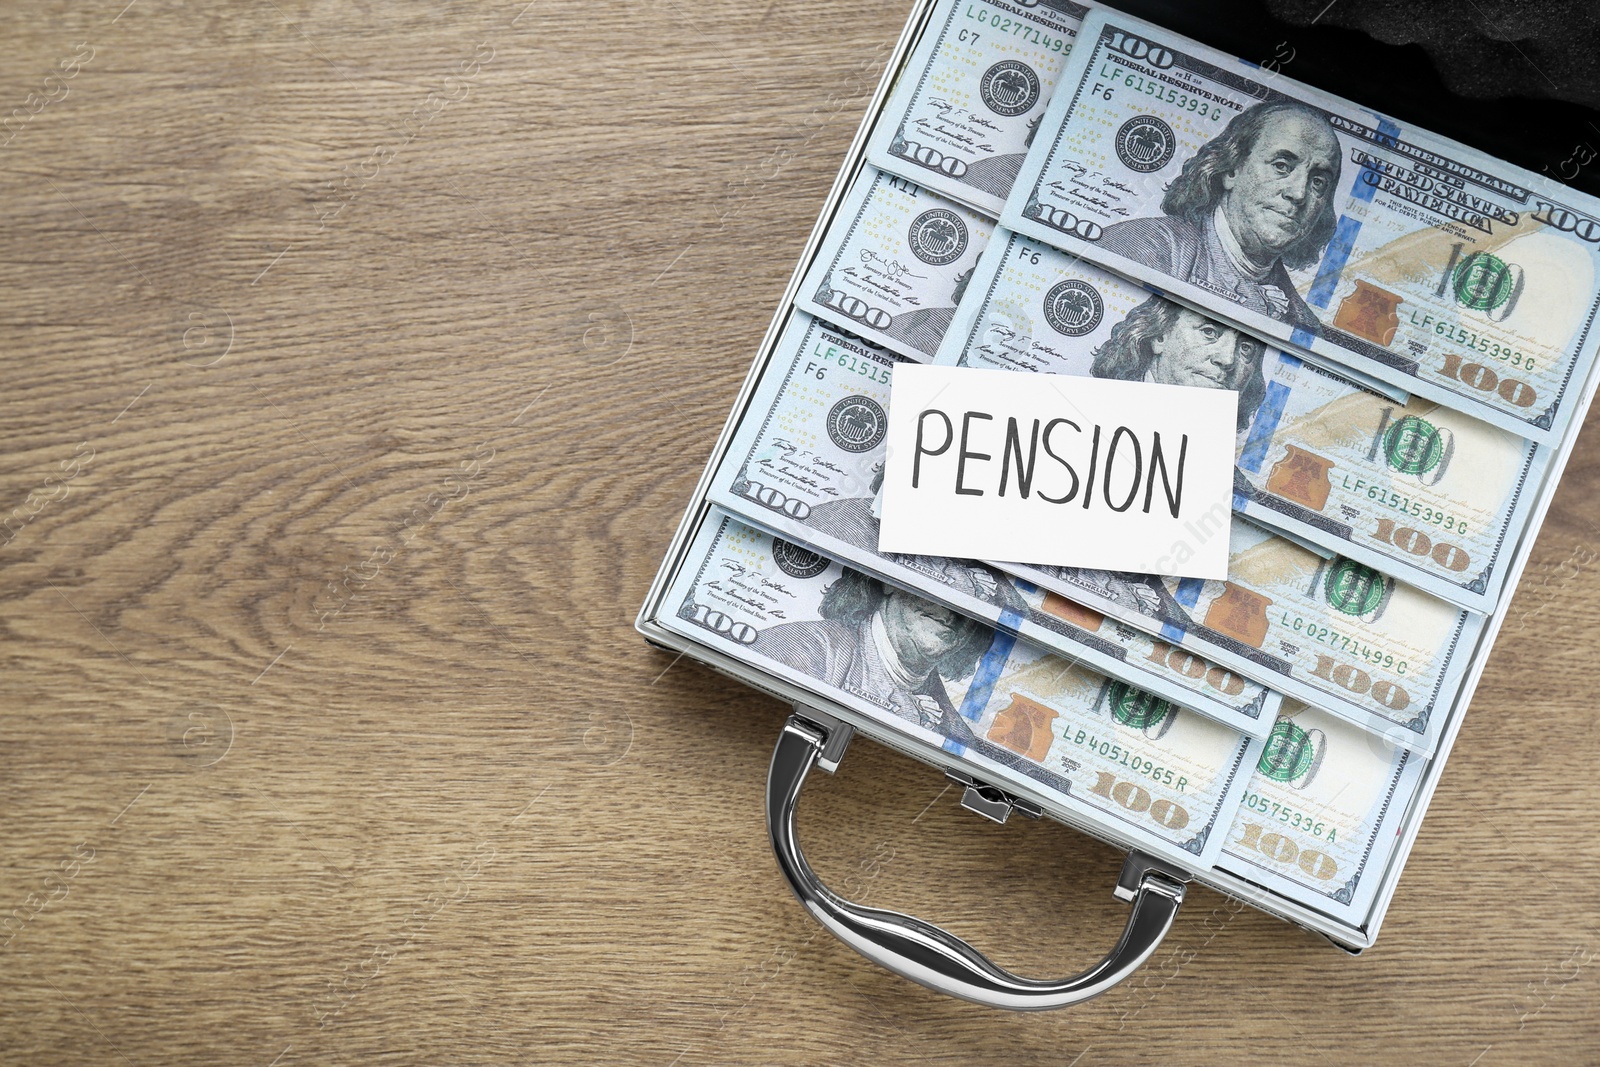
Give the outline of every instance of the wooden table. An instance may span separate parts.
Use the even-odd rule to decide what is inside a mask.
[[[1142,975],[1080,1011],[1012,1018],[932,995],[869,966],[807,919],[778,878],[759,817],[763,778],[783,707],[643,643],[630,625],[906,12],[857,2],[358,4],[289,0],[185,6],[159,0],[71,5],[55,0],[0,11],[0,211],[0,405],[1,905],[0,1062],[23,1064],[651,1064],[1574,1063],[1600,1060],[1600,733],[1596,729],[1600,432],[1581,443],[1375,950],[1355,960],[1298,930],[1199,889]],[[1025,973],[1067,974],[1103,952],[1126,911],[1109,894],[1120,857],[1056,824],[988,825],[958,808],[938,774],[870,744],[857,744],[837,777],[811,787],[802,814],[807,845],[823,875],[868,900],[940,919]]]

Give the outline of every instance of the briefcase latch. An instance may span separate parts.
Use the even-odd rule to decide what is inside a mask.
[[[947,778],[954,784],[963,788],[963,794],[960,801],[962,807],[996,823],[1003,824],[1013,811],[1028,818],[1039,820],[1042,816],[1042,808],[996,787],[979,781],[971,776],[956,772],[947,772]]]
[[[820,729],[817,767],[830,774],[835,773],[854,735],[854,727],[808,705],[796,703],[794,707],[795,712]]]

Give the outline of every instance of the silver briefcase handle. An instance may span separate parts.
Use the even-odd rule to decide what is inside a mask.
[[[1061,981],[1025,979],[997,966],[963,940],[938,927],[908,915],[867,907],[843,899],[823,885],[804,858],[796,838],[795,813],[803,782],[828,745],[828,730],[798,715],[789,717],[777,744],[770,767],[766,801],[767,824],[778,863],[798,899],[824,927],[874,963],[934,990],[992,1007],[1023,1011],[1051,1009],[1077,1004],[1105,992],[1131,974],[1154,952],[1170,927],[1185,896],[1185,884],[1157,862],[1134,852],[1127,859],[1115,895],[1133,903],[1131,916],[1119,942],[1104,959],[1081,974]],[[835,763],[843,748],[835,744],[831,754]],[[848,735],[849,728],[841,724],[834,729]]]

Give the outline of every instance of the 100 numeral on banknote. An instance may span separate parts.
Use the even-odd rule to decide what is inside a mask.
[[[1507,572],[1501,561],[1525,531],[1547,451],[1525,439],[1416,396],[1403,406],[1310,362],[1266,346],[1249,334],[1157,296],[1076,257],[1001,229],[981,257],[967,299],[947,333],[937,364],[1109,378],[1234,390],[1240,395],[1234,504],[1237,512],[1401,578],[1428,592],[1479,612],[1494,608]]]
[[[800,288],[795,302],[802,308],[911,359],[930,362],[965,291],[973,269],[992,232],[993,221],[967,207],[931,193],[904,178],[863,168],[849,191]]]
[[[996,216],[1011,189],[1087,7],[1069,0],[1030,0],[1025,4],[1002,0],[940,0],[928,30],[900,80],[868,148],[869,162]]]
[[[1028,639],[1107,674],[1258,737],[1269,729],[1280,698],[1262,685],[1127,626],[974,561],[881,552],[873,501],[882,479],[891,377],[897,364],[893,355],[798,311],[784,331],[721,466],[712,479],[707,498],[752,523]]]
[[[1210,862],[1217,854],[1262,743],[1131,688],[974,620],[745,525],[713,508],[703,525],[668,595],[673,611],[662,624],[749,665],[964,758],[999,781],[1018,780],[1049,793],[1061,807],[1092,826],[1190,864]]]
[[[1087,19],[1001,222],[1278,342],[1331,359],[1544,444],[1559,440],[1578,402],[1596,350],[1592,325],[1600,299],[1600,203],[1467,148],[1285,79],[1256,80],[1238,60],[1118,13],[1096,12]]]
[[[1282,693],[1313,704],[1388,738],[1393,743],[1430,756],[1463,684],[1470,651],[1485,621],[1347,558],[1329,560],[1247,521],[1234,521],[1231,529],[1228,581],[1212,582],[1079,569],[1000,564],[1003,570],[1150,631],[1175,644],[1269,683]]]

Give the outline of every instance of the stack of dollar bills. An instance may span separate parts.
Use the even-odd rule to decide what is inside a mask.
[[[1463,713],[1470,668],[1513,567],[1537,529],[1536,503],[1582,413],[1597,343],[1590,332],[1600,300],[1600,203],[1551,182],[1113,11],[1068,1],[940,0],[871,135],[864,164],[833,218],[709,487],[712,508],[668,593],[666,626],[838,704],[920,735],[981,768],[1034,781],[1082,820],[1196,871],[1219,870],[1355,926],[1367,915],[1407,810],[1448,726]],[[1240,394],[1233,510],[1198,521],[1171,551],[1175,565],[1214,536],[1230,539],[1227,581],[879,553],[877,524],[891,382],[901,361],[1229,389]]]

